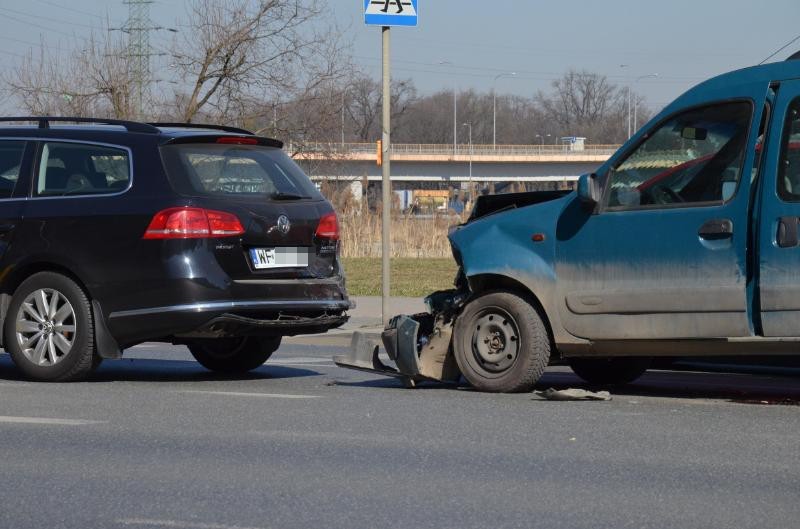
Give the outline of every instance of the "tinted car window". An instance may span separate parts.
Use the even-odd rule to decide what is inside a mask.
[[[34,196],[94,195],[118,193],[128,188],[130,181],[130,163],[128,151],[104,146],[74,143],[47,142],[42,145],[36,182],[34,189]]]
[[[676,116],[661,125],[619,165],[609,173],[607,197],[609,209],[624,209],[673,204],[723,202],[731,199],[734,195],[741,177],[749,126],[752,115],[752,104],[748,102],[737,102],[694,109]]]
[[[14,189],[19,177],[20,167],[25,146],[25,142],[2,140],[0,143],[0,198],[8,198],[12,196]]]
[[[179,144],[162,146],[162,153],[170,181],[179,193],[196,196],[239,196],[258,195],[311,198],[322,198],[314,185],[298,166],[282,150],[270,147],[208,144]]]
[[[800,98],[790,104],[784,129],[778,179],[778,194],[783,200],[791,202],[800,202]]]

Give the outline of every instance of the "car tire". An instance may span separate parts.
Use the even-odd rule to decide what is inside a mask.
[[[23,281],[13,294],[4,323],[4,341],[6,348],[15,364],[25,376],[33,380],[57,382],[82,380],[87,377],[98,363],[95,348],[94,326],[91,305],[87,295],[77,283],[64,275],[52,272],[40,272]]]
[[[257,368],[264,364],[279,347],[281,342],[281,336],[276,337],[246,337],[202,339],[192,341],[188,346],[191,353],[200,364],[211,371],[226,373],[244,373]]]
[[[567,360],[574,373],[588,383],[601,386],[624,385],[634,381],[644,374],[651,365],[652,359],[648,357],[616,357],[612,358],[572,358]]]
[[[485,293],[467,304],[455,323],[453,346],[454,356],[463,376],[472,386],[481,391],[510,393],[531,391],[548,364],[551,348],[551,341],[542,318],[535,308],[526,300],[514,293],[502,291]]]

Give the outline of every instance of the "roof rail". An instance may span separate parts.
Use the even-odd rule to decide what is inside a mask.
[[[156,122],[147,124],[156,127],[181,128],[218,130],[231,133],[250,135],[254,135],[254,132],[239,128],[220,125],[189,123],[157,123]]]
[[[131,121],[112,119],[77,117],[37,116],[25,116],[21,117],[0,117],[0,122],[37,122],[40,129],[45,129],[50,128],[50,122],[56,122],[79,123],[92,123],[121,126],[130,132],[135,132],[156,134],[160,132],[156,127],[144,123]]]

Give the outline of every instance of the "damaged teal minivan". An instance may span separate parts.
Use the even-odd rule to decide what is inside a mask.
[[[594,173],[580,176],[576,192],[526,193],[481,197],[471,218],[449,236],[459,271],[454,290],[435,293],[428,298],[429,314],[395,317],[383,334],[383,343],[396,368],[381,364],[376,344],[357,335],[351,356],[336,358],[338,364],[401,377],[410,385],[422,380],[458,380],[461,375],[479,390],[502,392],[530,391],[550,362],[566,362],[582,379],[595,384],[619,384],[633,381],[647,370],[654,357],[800,354],[800,60],[791,60],[727,73],[695,86],[664,109]]]

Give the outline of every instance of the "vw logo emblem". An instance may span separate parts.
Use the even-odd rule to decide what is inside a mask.
[[[290,231],[291,225],[289,218],[285,215],[280,215],[277,220],[277,228],[279,232],[285,235]]]

